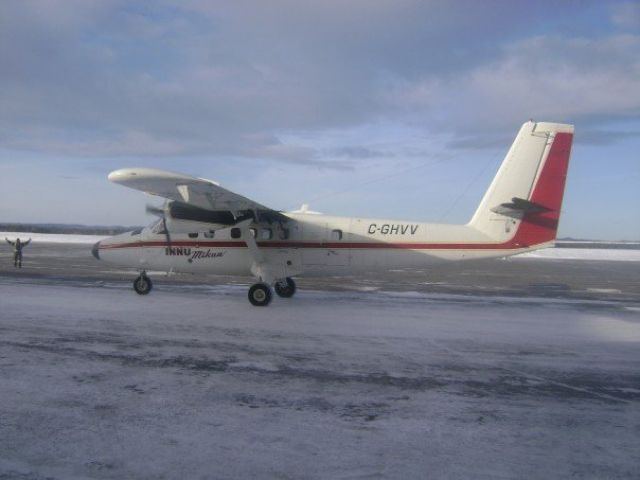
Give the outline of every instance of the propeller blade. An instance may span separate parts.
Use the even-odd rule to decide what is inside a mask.
[[[162,217],[163,227],[167,241],[167,245],[170,249],[171,245],[171,239],[170,235],[169,230],[167,227],[166,218],[167,217],[163,215]]]
[[[163,207],[159,207],[147,204],[145,208],[146,213],[159,217],[162,220],[163,230],[166,237],[168,247],[171,247],[171,239],[170,235],[169,230],[167,226],[166,216],[168,208],[167,202],[166,201]]]
[[[165,212],[164,208],[159,207],[151,205],[146,205],[145,210],[147,214],[149,214],[157,216],[162,218],[165,214]]]

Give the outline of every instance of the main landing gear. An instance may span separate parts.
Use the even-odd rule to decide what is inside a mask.
[[[286,278],[281,280],[275,283],[274,288],[277,295],[283,298],[291,298],[295,294],[296,290],[296,285],[294,281],[290,276]]]
[[[147,273],[143,271],[138,277],[134,280],[133,285],[134,290],[140,295],[147,295],[151,290],[153,286],[151,279],[145,274]]]
[[[255,306],[267,306],[271,302],[273,295],[271,287],[264,283],[258,283],[251,286],[248,293],[248,298],[251,304]],[[288,276],[286,279],[280,280],[275,283],[274,288],[277,295],[283,298],[290,298],[296,293],[296,285],[293,279]]]

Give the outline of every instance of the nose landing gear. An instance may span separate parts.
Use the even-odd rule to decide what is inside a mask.
[[[134,280],[133,285],[134,290],[140,295],[147,295],[152,289],[153,285],[151,280],[144,271]]]
[[[272,291],[270,286],[266,284],[262,283],[257,283],[250,287],[248,294],[248,297],[251,304],[255,306],[267,306],[271,302],[272,298]]]

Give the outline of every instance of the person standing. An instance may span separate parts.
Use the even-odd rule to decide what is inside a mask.
[[[22,268],[22,257],[23,259],[22,249],[28,245],[31,241],[31,237],[26,242],[22,243],[20,238],[17,238],[15,242],[10,241],[6,236],[5,239],[14,249],[14,268]]]

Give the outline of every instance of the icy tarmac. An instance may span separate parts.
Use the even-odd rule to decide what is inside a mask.
[[[570,262],[532,259],[458,268],[460,278],[486,277],[485,290],[472,290],[472,281],[457,283],[447,274],[430,275],[412,288],[409,283],[424,274],[400,272],[368,282],[352,279],[306,280],[294,299],[276,299],[269,308],[251,308],[246,299],[246,286],[180,278],[159,279],[148,298],[132,292],[129,276],[84,259],[84,250],[34,246],[26,255],[23,272],[7,267],[8,256],[3,252],[0,274],[0,478],[56,478],[343,478],[637,478],[640,467],[640,303],[637,278],[621,261],[585,266]],[[586,267],[600,273],[599,279],[577,275]]]

